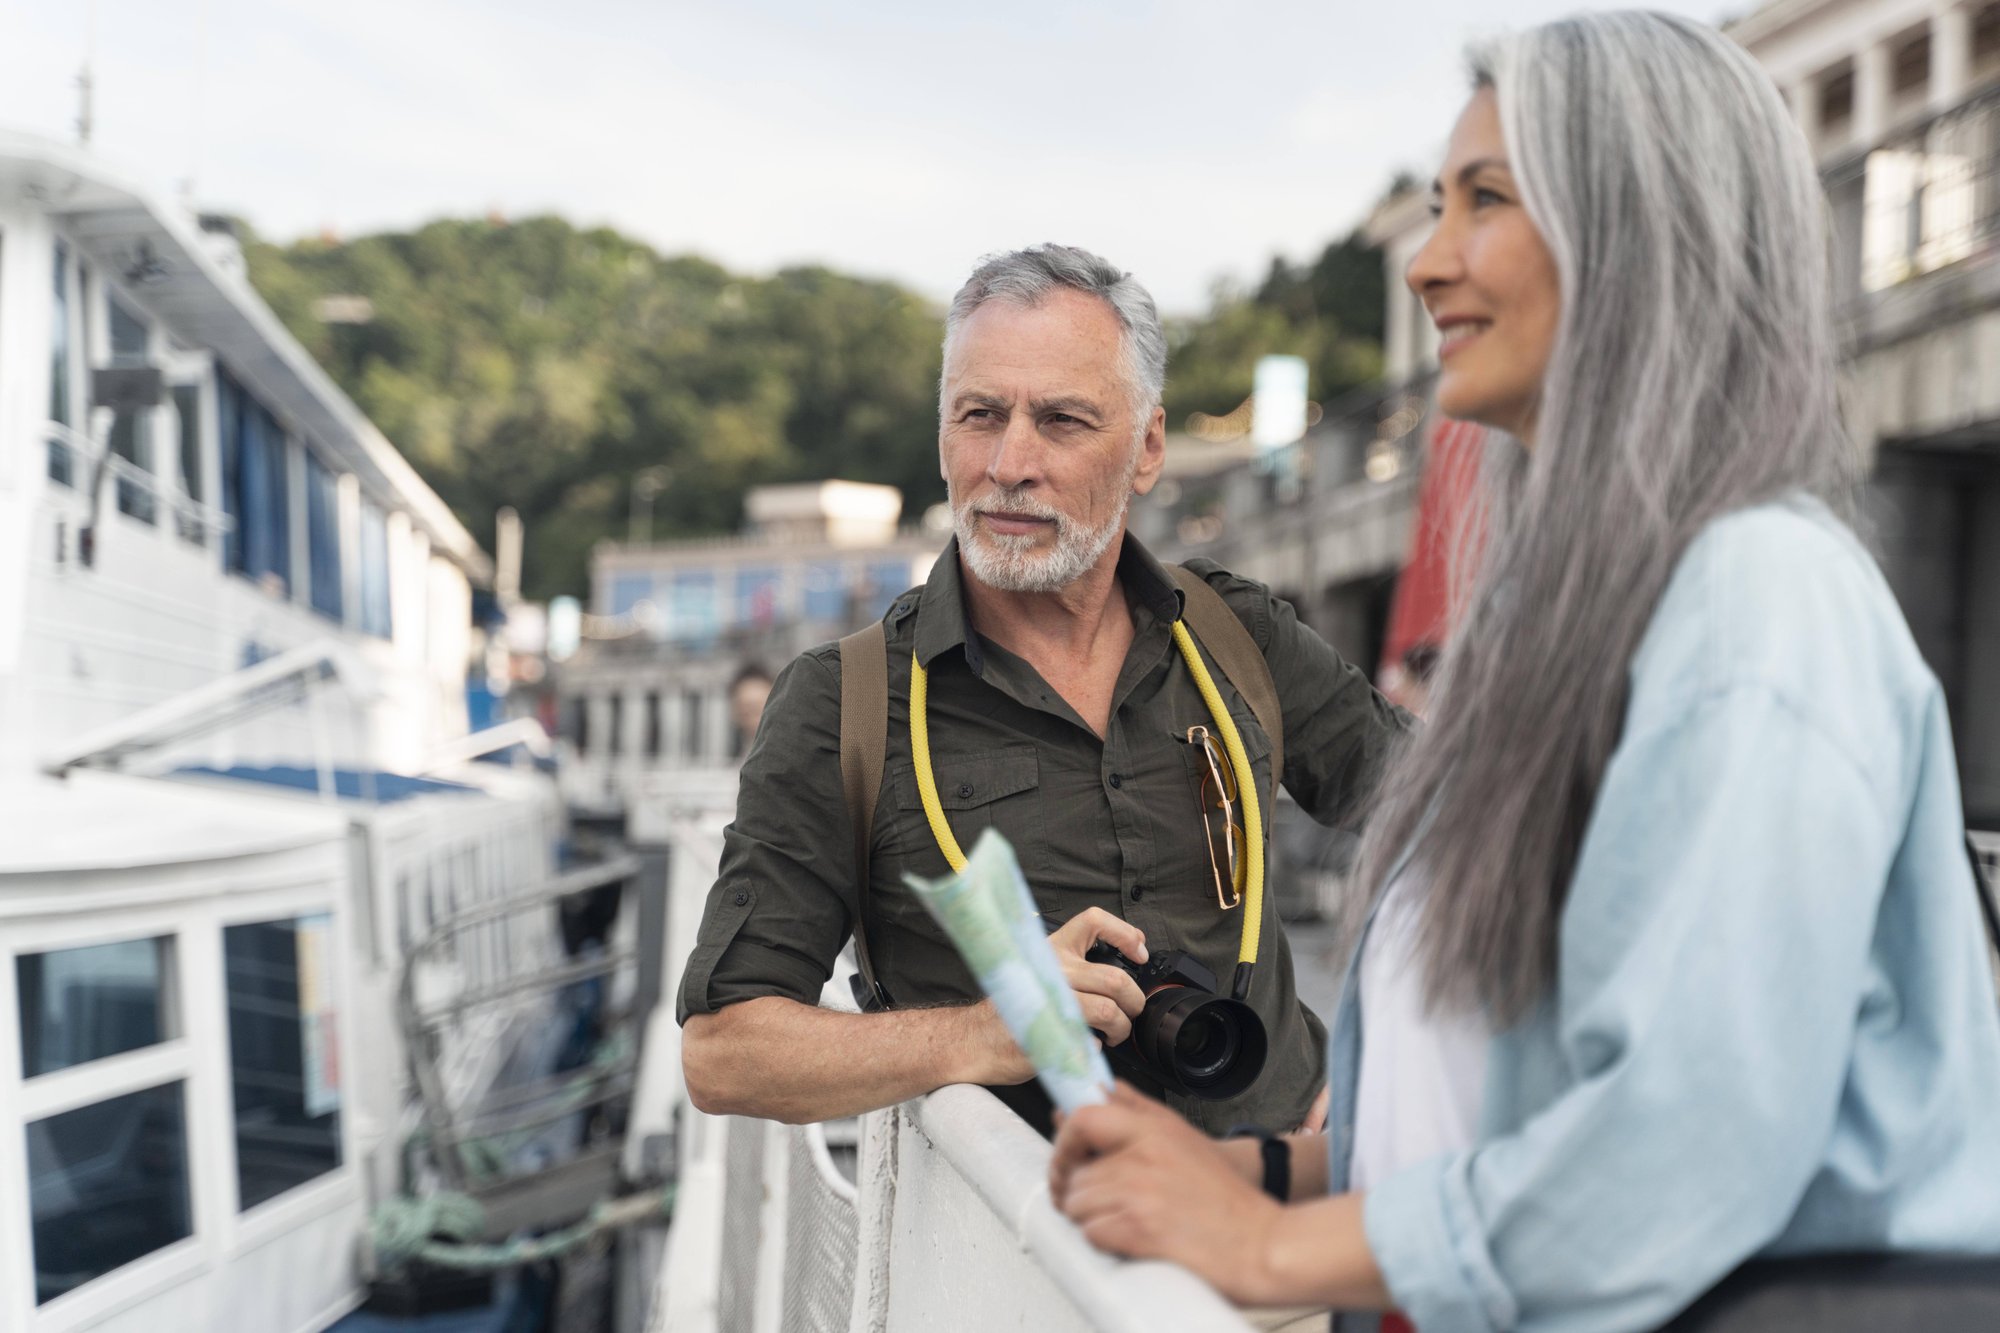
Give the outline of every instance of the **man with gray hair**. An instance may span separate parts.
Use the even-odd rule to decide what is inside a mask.
[[[805,1122],[856,1114],[958,1082],[987,1084],[1033,1121],[1043,1118],[1029,1065],[949,942],[903,882],[947,873],[947,855],[920,798],[919,772],[927,766],[949,835],[966,848],[988,826],[1012,842],[1087,1019],[1112,1047],[1127,1039],[1146,999],[1128,972],[1084,956],[1101,941],[1136,962],[1171,948],[1206,966],[1226,992],[1237,976],[1269,1039],[1262,1075],[1237,1094],[1211,1101],[1147,1087],[1211,1133],[1244,1124],[1279,1133],[1324,1118],[1324,1027],[1296,996],[1291,958],[1269,894],[1262,897],[1257,967],[1236,970],[1250,899],[1234,893],[1243,833],[1232,764],[1219,737],[1235,730],[1267,814],[1279,779],[1308,812],[1328,823],[1355,813],[1407,719],[1264,587],[1200,561],[1169,571],[1125,531],[1129,501],[1152,490],[1164,462],[1165,339],[1151,296],[1129,275],[1079,248],[1046,245],[985,259],[955,298],[946,317],[938,451],[956,531],[924,585],[896,600],[866,651],[854,639],[806,652],[779,675],[742,774],[738,808],[678,998],[688,1093],[702,1110]],[[865,840],[855,836],[853,771],[843,783],[843,654],[886,651],[886,765]],[[852,933],[871,964],[871,1013],[816,1007],[837,955]],[[1185,611],[1214,670],[1212,708],[1175,638]],[[920,686],[928,752],[913,745],[911,686]]]

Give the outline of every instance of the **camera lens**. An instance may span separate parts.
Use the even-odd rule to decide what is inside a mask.
[[[1174,1039],[1175,1064],[1189,1081],[1208,1082],[1226,1067],[1239,1045],[1233,1025],[1226,1017],[1211,1008],[1197,1011],[1182,1024]]]
[[[1168,1089],[1203,1099],[1218,1100],[1232,1097],[1247,1089],[1262,1071],[1268,1044],[1261,1020],[1247,1004],[1178,985],[1154,992],[1136,1026],[1134,1043],[1150,1070]]]

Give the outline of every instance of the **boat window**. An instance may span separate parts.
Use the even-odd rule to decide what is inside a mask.
[[[386,515],[380,507],[364,499],[360,507],[359,567],[360,571],[360,628],[364,633],[381,638],[391,638],[393,628]]]
[[[201,387],[197,384],[183,384],[174,386],[172,394],[178,425],[179,460],[178,481],[180,492],[189,501],[199,505],[205,497],[202,469]],[[206,528],[198,512],[190,508],[178,513],[176,527],[181,538],[197,545],[206,545]]]
[[[337,475],[309,451],[306,456],[306,498],[309,565],[308,588],[313,608],[337,623],[343,620],[343,576]]]
[[[53,248],[53,280],[50,334],[50,382],[49,421],[61,426],[74,427],[72,388],[73,376],[72,351],[75,342],[72,312],[70,258],[68,246],[58,239]],[[52,481],[65,486],[74,486],[75,462],[74,451],[67,437],[53,432],[47,442],[47,474]]]
[[[20,955],[16,964],[24,1077],[29,1078],[160,1043],[176,1034],[171,991],[171,940],[161,937]]]
[[[113,416],[109,441],[111,452],[130,466],[132,472],[151,473],[155,470],[153,455],[152,414],[151,408],[120,407]],[[109,327],[112,365],[123,367],[141,366],[147,363],[150,339],[149,327],[120,300],[114,297],[109,301]],[[156,494],[151,484],[135,475],[119,475],[116,488],[118,511],[149,525],[157,521]]]
[[[240,1209],[248,1209],[337,1168],[341,1162],[339,1119],[341,1086],[334,993],[332,921],[327,914],[230,926],[223,931]]]
[[[191,1235],[184,1083],[174,1081],[28,1122],[26,1140],[37,1304],[43,1304],[135,1260]]]
[[[274,596],[288,597],[291,586],[289,448],[282,426],[258,400],[226,373],[217,373],[222,507],[232,522],[224,542],[227,567],[268,588]]]

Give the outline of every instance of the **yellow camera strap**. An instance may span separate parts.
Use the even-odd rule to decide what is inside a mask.
[[[1237,967],[1231,988],[1235,999],[1245,999],[1260,947],[1264,880],[1264,844],[1262,810],[1254,775],[1240,733],[1185,623],[1176,620],[1171,627],[1174,641],[1194,680],[1220,736],[1236,779],[1243,810],[1245,849],[1241,888],[1244,914]],[[928,689],[927,672],[913,652],[911,660],[910,717],[911,745],[920,799],[933,836],[953,872],[962,871],[967,861],[951,830],[938,796],[928,743],[927,705]]]

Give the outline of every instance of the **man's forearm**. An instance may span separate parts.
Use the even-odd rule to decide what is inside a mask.
[[[996,1022],[986,1004],[862,1015],[818,1008],[775,996],[735,1003],[713,1014],[691,1016],[683,1029],[683,1063],[691,1101],[707,1113],[754,1116],[794,1123],[809,1123],[855,1115],[912,1098],[953,1082],[1012,1082],[1021,1075],[1007,1067],[1008,1049],[995,1043]]]

